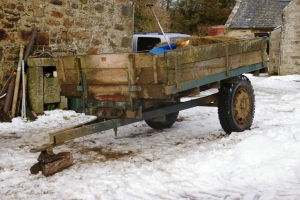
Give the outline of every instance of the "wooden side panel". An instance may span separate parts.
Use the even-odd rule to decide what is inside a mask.
[[[232,42],[214,44],[208,45],[204,45],[199,47],[182,49],[167,52],[165,56],[166,56],[166,67],[168,71],[167,74],[167,85],[173,85],[177,83],[194,80],[218,73],[225,72],[228,70],[235,69],[240,67],[258,63],[262,62],[266,59],[265,52],[263,48],[264,43],[262,39],[253,39],[249,40],[240,40]]]
[[[86,73],[87,78],[87,82],[93,84],[93,83],[106,84],[119,84],[120,82],[127,83],[128,76],[127,72],[130,64],[130,57],[132,57],[132,54],[126,53],[122,53],[118,54],[109,54],[93,55],[73,56],[57,58],[56,61],[56,65],[58,73],[58,76],[60,83],[80,83],[80,75],[79,73],[81,70]]]
[[[253,52],[248,52],[240,54],[234,55],[228,58],[228,66],[226,66],[226,57],[216,58],[212,59],[198,62],[183,64],[179,66],[177,72],[177,77],[176,74],[176,69],[168,69],[168,85],[172,85],[176,84],[176,81],[183,82],[197,79],[205,77],[211,75],[227,71],[227,70],[235,69],[242,66],[245,66],[257,63],[262,62],[261,51],[255,51]]]
[[[59,81],[60,84],[73,84],[77,85],[81,82],[80,81],[79,69],[76,69],[75,62],[76,61],[75,56],[71,56],[67,57],[61,57],[55,58],[55,63],[58,77],[57,75],[57,77]],[[76,64],[77,66],[77,63]]]
[[[116,98],[128,99],[128,81],[129,76],[128,72],[132,72],[131,68],[133,64],[133,55],[130,53],[120,53],[116,54],[87,55],[75,56],[61,57],[56,59],[56,64],[58,76],[59,81],[61,90],[61,94],[67,96],[67,97],[82,96],[81,92],[77,90],[77,86],[81,84],[80,71],[84,72],[86,76],[86,79],[88,87],[88,94],[89,98],[98,100],[102,99],[102,96],[106,96],[105,98],[109,99]],[[135,74],[130,74],[130,77],[135,76]],[[135,80],[135,77],[131,78]]]
[[[136,71],[136,75],[137,79],[136,82],[138,85],[159,84],[163,84],[167,82],[167,70],[165,66],[165,59],[164,55],[152,55],[148,53],[137,53],[135,54],[134,55],[134,68]]]
[[[213,44],[196,47],[184,48],[166,52],[164,55],[152,55],[148,53],[121,53],[111,54],[91,55],[73,56],[57,58],[56,63],[58,77],[61,87],[61,94],[68,96],[82,96],[81,92],[77,90],[77,86],[80,85],[80,72],[83,71],[86,75],[88,90],[88,95],[90,99],[107,101],[139,101],[140,98],[153,99],[171,99],[164,92],[165,87],[175,85],[180,83],[198,79],[244,66],[260,63],[265,60],[263,39],[251,39],[249,40],[241,40],[223,43]]]
[[[171,51],[165,52],[165,56],[167,60],[167,68],[175,68],[174,62],[174,58],[176,58],[177,64],[179,66],[183,64],[203,61],[206,60],[210,60],[216,58],[235,55],[247,52],[257,51],[258,50],[262,50],[264,45],[263,41],[265,40],[261,39],[256,39],[240,40],[228,42],[204,45],[197,47],[179,49]]]

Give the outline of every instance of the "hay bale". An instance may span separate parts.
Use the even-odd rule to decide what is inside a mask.
[[[232,41],[237,40],[239,39],[237,38],[230,37],[224,36],[211,36],[199,37],[193,36],[191,37],[181,38],[175,41],[176,46],[179,48],[190,46],[199,46],[203,45],[219,43]],[[188,43],[187,45],[187,41],[189,41]]]
[[[226,42],[232,41],[239,40],[239,38],[230,37],[222,35],[218,35],[220,36],[208,36],[200,37],[194,36],[177,39],[174,43],[176,44],[177,48],[190,47],[194,46],[198,46],[212,44]],[[159,43],[155,46],[157,47],[168,44],[167,42],[161,42],[163,43]]]

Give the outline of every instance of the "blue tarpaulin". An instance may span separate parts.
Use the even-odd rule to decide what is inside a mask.
[[[154,48],[149,52],[152,54],[164,54],[164,52],[170,50],[170,48],[168,44],[164,45],[162,45]],[[175,43],[171,43],[170,45],[172,49],[176,49],[176,47],[177,47]]]

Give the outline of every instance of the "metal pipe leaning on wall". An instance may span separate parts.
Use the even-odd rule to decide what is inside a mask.
[[[7,114],[10,108],[11,108],[13,95],[14,86],[15,86],[16,73],[15,71],[12,75],[12,77],[9,83],[5,99],[4,104],[3,110],[5,114]]]
[[[8,86],[11,80],[14,73],[13,71],[7,80],[0,93],[0,99],[1,99],[6,96],[6,91],[7,93]]]

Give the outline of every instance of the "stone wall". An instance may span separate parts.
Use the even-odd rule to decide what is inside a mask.
[[[34,50],[41,49],[45,49],[52,52],[53,55],[57,55],[69,53],[84,54],[94,54],[116,52],[126,52],[131,50],[131,40],[133,32],[132,2],[128,0],[28,0],[24,1],[20,0],[1,0],[0,5],[0,90],[6,80],[13,70],[17,68],[19,50],[22,43],[25,47],[29,41],[33,27],[37,27],[39,30],[36,37],[34,45]]]
[[[244,38],[255,38],[255,34],[263,33],[267,33],[271,30],[265,29],[260,29],[262,30],[258,29],[227,29],[225,35],[229,37]]]
[[[280,28],[273,31],[271,32],[270,36],[269,45],[270,43],[269,58],[269,66],[268,71],[270,75],[278,75],[279,71],[280,59],[280,42],[281,32],[281,28]]]
[[[300,16],[300,0],[294,0],[284,9],[282,19],[283,22],[281,35],[280,58],[279,75],[296,74],[300,74],[300,20],[299,22]]]

